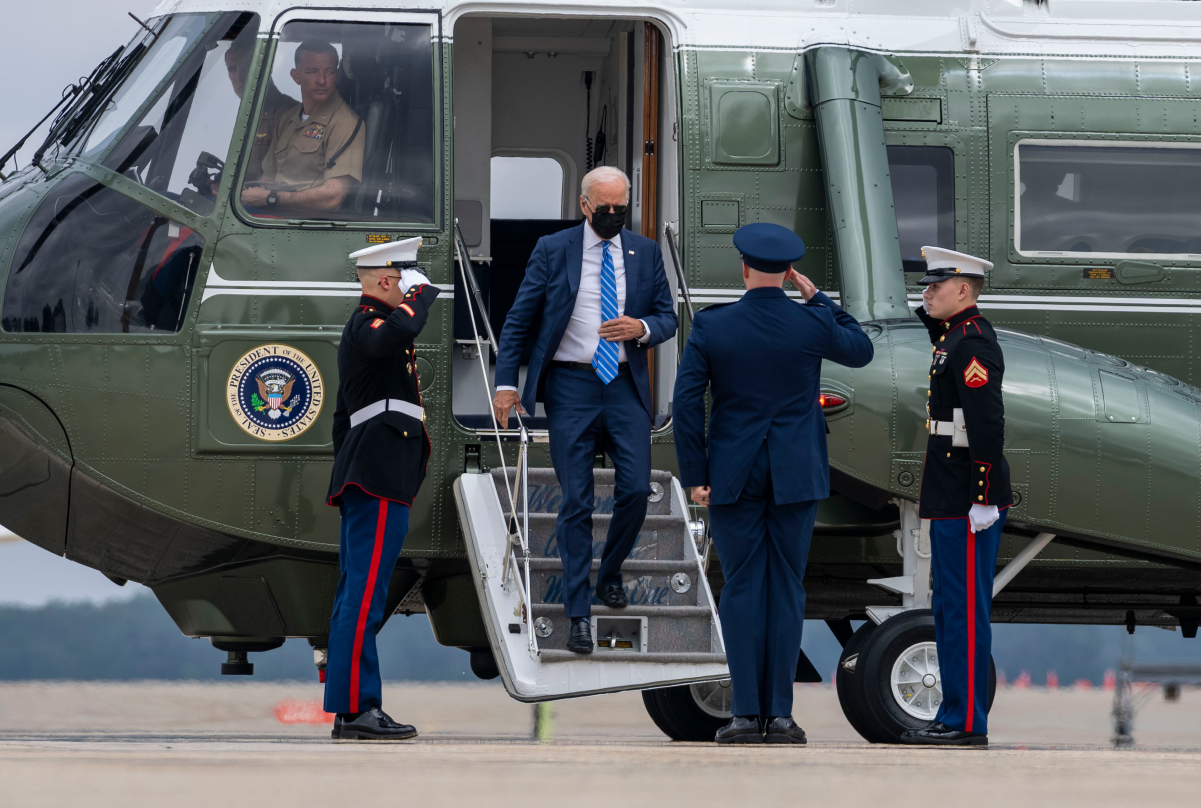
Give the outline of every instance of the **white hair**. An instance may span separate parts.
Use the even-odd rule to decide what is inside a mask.
[[[590,199],[590,192],[594,184],[598,182],[614,182],[619,180],[623,183],[626,202],[628,203],[630,194],[630,182],[625,173],[615,166],[600,166],[586,173],[581,181],[581,195]]]

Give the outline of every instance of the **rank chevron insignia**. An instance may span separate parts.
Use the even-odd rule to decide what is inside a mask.
[[[964,372],[965,385],[974,388],[985,385],[988,381],[988,373],[987,369],[983,367],[974,356]]]

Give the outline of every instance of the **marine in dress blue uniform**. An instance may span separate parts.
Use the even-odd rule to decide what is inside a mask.
[[[338,353],[339,383],[333,429],[335,458],[327,503],[341,508],[340,577],[331,618],[324,709],[336,715],[332,737],[343,740],[400,740],[417,736],[414,727],[397,723],[382,711],[381,683],[375,639],[383,620],[388,586],[408,529],[410,506],[422,482],[431,451],[419,390],[414,341],[426,323],[429,308],[440,292],[417,268],[416,254],[420,238],[368,248],[354,254],[365,291],[343,331]]]
[[[929,379],[929,434],[920,495],[919,517],[930,520],[933,585],[933,607],[943,700],[932,724],[903,734],[903,740],[912,744],[983,745],[987,743],[988,687],[991,646],[990,616],[993,584],[1002,529],[1011,497],[1009,469],[1004,454],[1003,355],[992,327],[982,316],[975,302],[990,262],[950,250],[924,247],[928,270],[919,283],[927,286],[926,303],[915,312],[928,329],[933,347]]]
[[[693,500],[709,506],[713,539],[725,581],[720,594],[719,611],[733,689],[733,721],[716,734],[718,743],[805,743],[805,734],[792,720],[793,684],[800,651],[805,606],[804,575],[818,500],[830,495],[825,422],[819,402],[821,363],[827,359],[855,368],[871,362],[873,345],[854,319],[790,266],[804,255],[804,243],[791,231],[775,224],[755,223],[737,230],[733,242],[742,255],[746,292],[738,302],[711,306],[697,313],[682,357],[674,392],[674,432],[682,485],[692,487]],[[782,287],[785,276],[801,290],[805,305],[788,298]],[[705,390],[711,391],[712,411],[706,433]]]

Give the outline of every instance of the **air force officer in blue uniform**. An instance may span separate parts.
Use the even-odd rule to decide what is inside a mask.
[[[620,569],[641,531],[650,493],[651,400],[647,353],[654,346],[674,336],[678,322],[659,247],[654,241],[623,229],[629,197],[629,180],[618,168],[602,166],[586,174],[581,183],[580,208],[587,220],[578,226],[540,239],[533,251],[515,301],[507,315],[498,350],[494,410],[501,425],[506,427],[510,408],[533,412],[536,400],[544,400],[548,418],[551,459],[563,494],[556,526],[558,546],[564,569],[563,600],[572,625],[566,648],[576,653],[593,652],[590,621],[592,590],[589,579],[593,555],[594,460],[597,450],[607,452],[615,467],[614,509],[594,590],[601,603],[614,609],[628,606]],[[532,339],[533,348],[523,394],[516,393],[521,356]]]
[[[805,732],[792,720],[793,686],[800,649],[805,606],[803,580],[818,501],[830,494],[825,423],[819,403],[821,362],[826,358],[850,367],[863,367],[873,358],[873,345],[854,319],[790,266],[804,255],[804,244],[794,232],[778,225],[755,222],[736,231],[733,243],[742,255],[742,275],[747,291],[739,301],[697,311],[677,376],[674,397],[674,432],[682,485],[691,487],[692,501],[709,508],[713,538],[724,576],[719,610],[733,689],[733,720],[716,734],[717,743],[805,743]],[[804,305],[788,298],[782,288],[787,277],[803,295]],[[713,410],[705,436],[705,390],[711,390]]]

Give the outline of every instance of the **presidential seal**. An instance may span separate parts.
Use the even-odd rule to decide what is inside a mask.
[[[267,344],[249,351],[236,362],[229,376],[226,392],[227,401],[232,417],[244,431],[256,438],[268,441],[282,441],[297,437],[311,427],[320,413],[324,394],[323,381],[316,364],[306,355],[293,347],[281,344]]]

